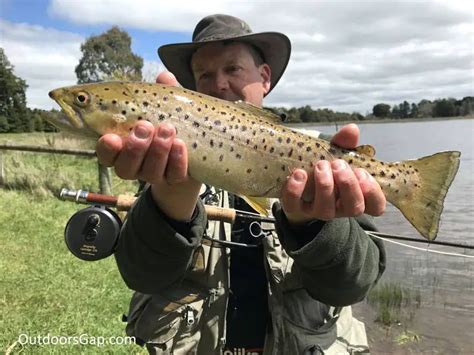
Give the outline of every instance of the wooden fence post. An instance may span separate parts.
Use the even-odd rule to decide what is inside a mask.
[[[112,186],[111,180],[111,176],[109,168],[102,165],[98,162],[99,181],[99,185],[100,191],[102,194],[111,195],[112,193],[112,189],[111,184]]]
[[[4,168],[3,159],[3,155],[1,151],[0,152],[0,186],[3,186],[5,183]]]

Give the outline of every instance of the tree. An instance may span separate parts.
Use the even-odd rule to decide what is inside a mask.
[[[418,117],[418,105],[417,107],[416,103],[412,103],[411,106],[409,117],[416,118]]]
[[[433,116],[436,117],[449,117],[456,116],[457,114],[457,110],[454,99],[444,99],[440,100],[436,100],[433,109]]]
[[[410,109],[410,105],[406,100],[401,103],[399,107],[400,107],[400,117],[403,118],[407,118],[409,117]]]
[[[13,73],[14,67],[9,61],[2,47],[0,49],[0,132],[18,132],[31,131],[32,129],[29,118],[29,112],[26,106],[26,96],[25,91],[28,86],[24,80],[18,77]]]
[[[434,105],[430,100],[422,99],[418,104],[418,113],[419,117],[425,118],[429,117],[433,117],[433,109]]]
[[[98,36],[90,36],[81,46],[81,51],[83,55],[75,69],[76,75],[78,79],[78,83],[85,83],[102,81],[107,80],[130,80],[137,81],[141,80],[142,76],[143,59],[139,56],[132,53],[131,48],[131,38],[128,33],[115,26],[106,32]]]
[[[390,105],[382,103],[378,103],[380,104],[376,104],[373,108],[373,112],[374,116],[378,117],[378,118],[382,117],[386,117],[389,115],[390,111]]]

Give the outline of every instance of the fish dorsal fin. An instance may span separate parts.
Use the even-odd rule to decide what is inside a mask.
[[[283,122],[282,117],[269,110],[259,107],[250,103],[239,100],[240,101],[235,101],[234,104],[238,106],[240,108],[247,111],[253,115],[258,117],[262,119],[266,119],[272,123],[281,123]]]
[[[363,154],[369,157],[374,157],[376,153],[375,149],[373,146],[369,145],[362,145],[355,148],[355,151],[360,154]]]
[[[238,196],[241,198],[251,206],[255,211],[264,216],[268,216],[269,214],[268,210],[269,211],[271,207],[271,201],[269,198],[259,197],[253,197],[241,195]]]

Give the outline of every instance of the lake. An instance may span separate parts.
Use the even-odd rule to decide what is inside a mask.
[[[399,283],[406,288],[421,293],[421,305],[411,326],[424,338],[431,339],[439,346],[453,353],[474,353],[474,340],[471,334],[474,327],[474,259],[431,253],[426,250],[435,250],[474,256],[474,250],[463,249],[408,242],[404,243],[424,249],[420,250],[385,242],[387,253],[387,268],[382,281]],[[385,161],[396,161],[420,158],[440,151],[451,150],[461,151],[461,161],[459,170],[446,198],[438,235],[436,240],[474,245],[474,119],[469,119],[456,120],[413,122],[368,123],[359,124],[361,135],[361,144],[371,144],[377,149],[376,158]],[[388,204],[385,214],[376,220],[380,232],[397,234],[417,238],[422,238],[396,208]],[[328,133],[335,133],[335,126],[317,125],[303,128]]]

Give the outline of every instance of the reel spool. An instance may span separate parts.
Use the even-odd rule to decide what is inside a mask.
[[[103,206],[96,205],[77,211],[69,220],[66,225],[64,235],[66,244],[71,253],[80,259],[88,261],[94,261],[106,258],[114,253],[118,240],[122,222],[118,215],[113,211]]]

